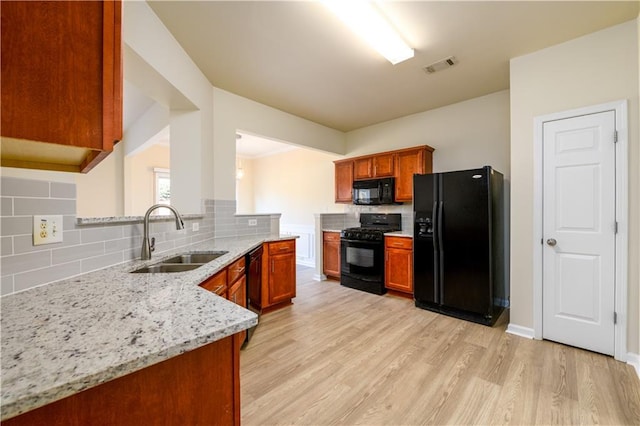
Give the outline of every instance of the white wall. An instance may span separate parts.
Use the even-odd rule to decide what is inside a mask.
[[[511,324],[533,329],[533,240],[539,237],[533,236],[533,218],[538,212],[533,212],[533,159],[534,117],[541,115],[627,98],[629,111],[629,259],[628,350],[637,354],[639,338],[639,318],[638,314],[639,286],[638,264],[640,236],[638,226],[640,222],[639,209],[640,184],[638,170],[640,165],[638,137],[639,114],[638,103],[639,86],[638,75],[638,20],[634,20],[580,38],[511,60],[511,184],[512,190],[511,241]]]
[[[334,203],[334,166],[333,161],[342,158],[342,156],[306,149],[297,149],[292,151],[252,160],[252,182],[254,198],[255,213],[270,213],[281,212],[281,226],[296,225],[315,226],[314,214],[329,212],[342,212],[344,207]]]
[[[241,179],[236,179],[236,207],[237,213],[244,214],[250,214],[255,213],[254,185],[253,160],[246,158],[238,158],[237,161],[239,161],[242,167],[244,175]]]
[[[505,90],[448,106],[404,117],[353,131],[347,134],[347,156],[361,155],[420,145],[429,145],[435,148],[433,163],[434,172],[438,172],[474,168],[490,165],[505,175],[505,180],[509,181],[509,92]]]
[[[154,168],[161,168],[170,169],[170,149],[167,145],[155,144],[135,154],[125,158],[125,209],[124,216],[144,216],[148,208],[155,203],[155,177]]]
[[[200,213],[202,198],[211,198],[213,191],[211,183],[214,179],[213,150],[213,109],[212,86],[206,78],[151,9],[146,2],[135,1],[123,3],[123,30],[126,52],[129,63],[125,65],[129,81],[137,86],[150,98],[170,109],[171,141],[177,145],[177,154],[172,153],[172,204],[183,213]]]
[[[214,199],[233,200],[235,196],[235,153],[236,141],[235,134],[237,130],[304,147],[309,147],[328,152],[343,153],[345,148],[344,133],[329,128],[233,94],[214,87],[213,91],[214,161],[215,178],[212,183],[214,188]]]

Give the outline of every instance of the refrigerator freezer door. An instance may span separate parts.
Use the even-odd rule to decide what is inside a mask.
[[[414,175],[414,249],[413,253],[414,259],[414,297],[416,301],[431,304],[438,304],[439,296],[437,281],[437,271],[438,258],[436,249],[437,243],[436,237],[437,189],[437,175],[432,174],[428,175]]]
[[[480,314],[489,314],[492,305],[491,284],[491,274],[490,237],[491,233],[489,212],[490,200],[489,188],[490,168],[442,173],[440,200],[443,204],[442,214],[439,218],[442,231],[439,237],[441,241],[441,266],[442,286],[441,303],[445,306]]]

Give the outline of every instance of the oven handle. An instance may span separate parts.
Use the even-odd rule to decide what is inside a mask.
[[[383,241],[379,241],[355,240],[351,239],[341,238],[340,240],[341,242],[352,243],[362,244],[369,245],[379,245],[384,242]]]

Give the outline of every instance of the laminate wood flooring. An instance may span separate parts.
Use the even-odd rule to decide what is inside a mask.
[[[299,425],[357,424],[372,425],[407,425],[572,424],[640,425],[640,381],[632,367],[606,356],[547,341],[534,341],[505,333],[506,318],[491,328],[415,308],[411,300],[396,296],[378,296],[343,287],[334,281],[312,281],[313,268],[299,268],[297,297],[291,306],[263,315],[252,340],[241,353],[242,421],[244,425],[294,424]]]

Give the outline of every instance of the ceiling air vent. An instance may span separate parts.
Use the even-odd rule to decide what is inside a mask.
[[[449,68],[453,66],[459,62],[453,55],[449,57],[445,58],[422,68],[426,73],[431,74],[444,69]]]

